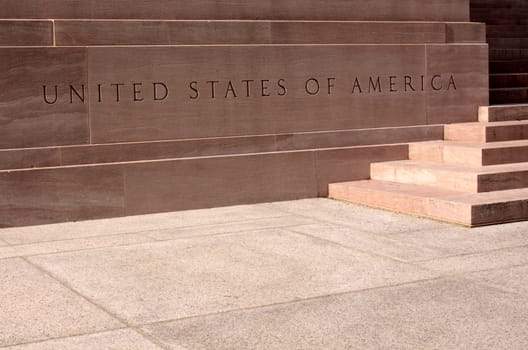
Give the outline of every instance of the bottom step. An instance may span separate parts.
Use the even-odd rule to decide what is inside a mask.
[[[481,226],[516,221],[528,220],[528,189],[521,189],[473,194],[446,190],[430,187],[371,180],[329,184],[329,197],[335,199],[406,213],[469,226]]]

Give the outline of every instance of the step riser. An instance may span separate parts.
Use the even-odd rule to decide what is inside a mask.
[[[490,104],[513,104],[517,103],[520,104],[524,104],[528,102],[528,87],[526,88],[516,88],[494,89],[490,89],[490,94],[489,98],[490,100]]]
[[[512,74],[490,75],[490,89],[503,88],[527,87],[528,87],[528,73],[526,74]]]
[[[511,48],[524,49],[528,48],[528,38],[489,38],[487,39],[490,49],[507,49]],[[528,18],[527,21],[528,24]]]
[[[493,122],[523,120],[528,120],[528,105],[514,105],[510,106],[495,106],[479,107],[478,113],[479,121],[482,122]]]
[[[504,73],[519,73],[528,72],[528,60],[522,60],[520,61],[491,61],[489,69],[491,74]]]
[[[528,37],[528,26],[524,25],[488,25],[486,31],[489,38],[495,37],[500,38],[523,38]]]
[[[528,59],[528,49],[522,49],[518,48],[518,49],[513,48],[511,49],[490,49],[489,53],[490,61],[505,60],[517,60]]]
[[[437,187],[451,190],[476,193],[498,191],[523,188],[528,186],[528,171],[514,171],[505,173],[485,174],[479,174],[468,172],[452,171],[448,169],[432,169],[425,167],[419,167],[391,164],[393,163],[378,163],[371,165],[371,179],[379,181],[385,181],[406,184],[411,184]]]

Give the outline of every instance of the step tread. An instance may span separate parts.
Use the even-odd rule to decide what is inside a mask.
[[[358,188],[368,189],[383,192],[396,193],[416,197],[428,198],[460,203],[470,205],[485,205],[497,203],[502,203],[511,201],[528,200],[528,188],[509,190],[488,192],[476,193],[471,193],[456,191],[423,185],[407,184],[375,180],[358,181],[329,184],[332,188],[344,187],[348,187],[349,189]]]
[[[458,123],[448,124],[445,126],[453,127],[451,126],[460,127],[480,127],[485,128],[496,127],[515,126],[524,125],[528,125],[528,120],[514,120],[512,121],[508,121],[486,122],[474,122]]]
[[[453,173],[469,174],[477,176],[480,175],[488,175],[505,173],[522,172],[528,171],[528,162],[483,166],[461,165],[462,164],[442,163],[429,162],[418,160],[403,160],[401,161],[392,161],[375,163],[371,164],[375,167],[400,167],[410,169],[415,169],[433,171],[447,171]]]
[[[503,141],[483,143],[475,142],[460,141],[448,140],[436,140],[432,141],[427,141],[412,143],[414,145],[420,144],[429,145],[437,145],[445,147],[460,147],[478,149],[498,149],[505,148],[503,149],[518,147],[528,147],[528,140],[521,140]]]

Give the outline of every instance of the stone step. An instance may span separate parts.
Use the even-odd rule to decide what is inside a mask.
[[[490,49],[489,54],[490,60],[513,60],[528,59],[528,49],[516,48],[506,48],[502,49]]]
[[[501,38],[523,38],[528,37],[528,25],[496,25],[492,24],[486,26],[486,31],[488,39],[494,37]]]
[[[482,142],[488,142],[507,141],[528,139],[528,121],[506,121],[504,122],[499,122],[485,123],[481,122],[471,123],[458,123],[445,125],[444,132],[444,139],[451,141]]]
[[[498,88],[490,89],[489,94],[490,104],[523,104],[528,102],[528,87],[517,87],[513,88]]]
[[[494,122],[505,121],[524,120],[528,120],[528,104],[504,104],[506,105],[483,106],[479,107],[478,113],[478,117],[480,122]]]
[[[518,49],[524,49],[528,48],[528,38],[488,38],[487,40],[490,49],[507,49],[511,48]],[[527,20],[528,23],[528,17]]]
[[[528,87],[528,73],[505,73],[501,74],[490,74],[490,88],[494,89],[499,88],[524,87]]]
[[[486,8],[490,8],[494,9],[499,8],[524,8],[528,7],[528,3],[524,0],[471,0],[470,5],[471,9]]]
[[[153,0],[114,0],[110,3],[106,0],[46,0],[46,7],[34,0],[19,0],[8,2],[2,5],[1,18],[8,18],[95,19],[150,19],[211,20],[215,19],[228,20],[242,19],[246,20],[265,19],[292,20],[384,20],[403,21],[408,20],[423,21],[469,21],[469,1],[451,0],[400,0],[397,7],[392,0],[344,1],[321,2],[321,0],[303,0],[301,5],[298,1],[290,0],[277,1],[273,0],[195,0],[191,2],[184,0],[159,1]]]
[[[491,74],[506,73],[528,73],[528,59],[523,60],[508,60],[494,61],[490,61],[489,69]]]
[[[435,141],[411,143],[409,149],[409,159],[416,161],[421,161],[472,166],[487,166],[503,164],[511,164],[515,163],[528,162],[528,141],[523,140],[519,141],[514,141],[487,143],[478,143],[451,141]]]
[[[464,165],[429,163],[421,161],[409,160],[405,161],[395,161],[371,164],[371,179],[375,180],[419,185],[432,186],[456,191],[469,192],[486,192],[515,189],[528,187],[528,163],[520,163],[500,165],[496,165],[484,167],[471,167]]]
[[[490,25],[524,25],[528,24],[528,7],[511,7],[509,8],[503,7],[481,8],[473,7],[470,13],[471,21],[478,22],[484,22]]]
[[[188,158],[202,156],[228,155],[266,152],[349,147],[366,147],[381,144],[401,144],[429,140],[437,140],[443,138],[443,125],[438,125],[427,126],[328,131],[264,135],[175,140],[87,145],[29,148],[0,150],[0,170],[53,167],[87,164],[95,164],[180,158]]]
[[[524,220],[528,219],[528,189],[522,189],[482,193],[464,193],[429,187],[369,180],[344,183],[329,184],[329,197],[340,200],[406,213],[469,226],[478,226]]]

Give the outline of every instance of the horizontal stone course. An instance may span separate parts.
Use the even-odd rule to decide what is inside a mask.
[[[486,46],[476,44],[432,45],[317,45],[137,47],[41,48],[0,48],[0,61],[9,73],[0,82],[4,94],[0,95],[0,118],[6,121],[0,132],[0,148],[18,148],[99,143],[134,142],[182,139],[410,126],[474,120],[477,108],[488,100]]]
[[[253,153],[310,149],[333,148],[400,143],[442,139],[443,129],[442,125],[426,126],[374,129],[348,130],[329,132],[320,132],[219,138],[183,140],[110,144],[52,147],[6,150],[0,150],[0,170],[42,167],[54,167],[71,165],[92,164],[191,157]]]
[[[408,145],[391,145],[336,149],[208,157],[100,165],[91,165],[42,169],[34,169],[0,172],[0,227],[35,225],[47,223],[150,213],[241,204],[325,196],[327,184],[331,181],[342,181],[368,178],[370,162],[406,158],[408,151]]]
[[[467,21],[469,17],[469,0],[399,0],[397,7],[392,0],[378,0],[362,1],[334,0],[330,2],[319,0],[304,0],[301,6],[297,1],[253,0],[196,0],[192,2],[180,0],[115,0],[111,2],[103,0],[48,0],[45,7],[32,0],[20,0],[4,4],[2,11],[2,18],[42,18],[65,19],[201,19],[209,20],[216,19],[230,20],[239,19],[270,19],[289,20],[293,19],[334,20],[383,20],[404,21],[409,20],[424,21]]]
[[[168,21],[100,20],[91,21],[57,20],[55,24],[56,46],[97,45],[195,45],[218,44],[379,44],[412,43],[485,42],[486,37],[484,24],[470,23],[410,22],[365,22],[343,21]]]

